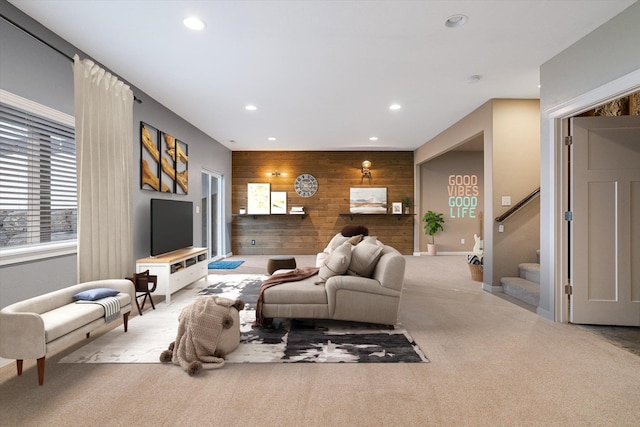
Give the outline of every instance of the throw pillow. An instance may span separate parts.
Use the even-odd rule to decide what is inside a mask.
[[[351,237],[356,235],[360,235],[367,236],[368,234],[368,229],[366,226],[362,225],[347,225],[341,230],[341,234],[346,237]]]
[[[365,277],[371,277],[378,261],[382,253],[383,247],[376,244],[363,241],[363,242],[355,246],[352,252],[350,264],[348,268],[348,273],[354,275]]]
[[[377,236],[364,236],[363,241],[369,243],[380,245],[382,245],[382,243],[378,241]]]
[[[348,237],[348,241],[350,244],[355,246],[363,240],[363,235],[357,235],[349,238]]]
[[[335,249],[320,268],[318,274],[320,280],[316,282],[317,284],[326,282],[326,280],[333,276],[345,274],[350,264],[352,251],[351,249],[352,245],[348,242],[342,243],[342,245]]]
[[[331,240],[327,246],[327,247],[324,252],[330,253],[349,239],[341,234],[337,233]]]
[[[94,301],[100,299],[107,297],[111,297],[116,295],[120,292],[117,290],[106,288],[96,288],[94,289],[86,290],[73,295],[74,300]]]

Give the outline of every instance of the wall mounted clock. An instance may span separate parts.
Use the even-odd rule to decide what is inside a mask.
[[[295,190],[297,194],[305,198],[313,196],[316,192],[318,188],[318,183],[316,179],[313,175],[307,174],[300,174],[296,179],[294,185]]]

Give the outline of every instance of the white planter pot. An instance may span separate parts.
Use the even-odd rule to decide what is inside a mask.
[[[429,255],[433,256],[437,255],[437,249],[435,244],[428,244],[427,246],[427,250]]]

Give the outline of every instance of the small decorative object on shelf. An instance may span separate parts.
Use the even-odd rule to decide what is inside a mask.
[[[392,205],[392,213],[395,214],[402,214],[402,203],[398,202],[393,202]]]
[[[239,214],[241,215],[245,215],[246,213],[246,209],[244,208],[240,208],[239,210]]]
[[[404,207],[404,213],[406,214],[410,214],[411,209],[413,205],[411,197],[405,196],[402,198],[402,203]]]
[[[304,207],[292,206],[289,213],[293,215],[303,215],[305,214]]]

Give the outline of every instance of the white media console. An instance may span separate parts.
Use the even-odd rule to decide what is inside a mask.
[[[149,270],[149,275],[157,275],[157,285],[155,293],[165,295],[165,302],[168,306],[171,302],[171,294],[207,276],[208,272],[207,248],[195,248],[191,247],[156,256],[136,260],[136,272],[139,273]]]

